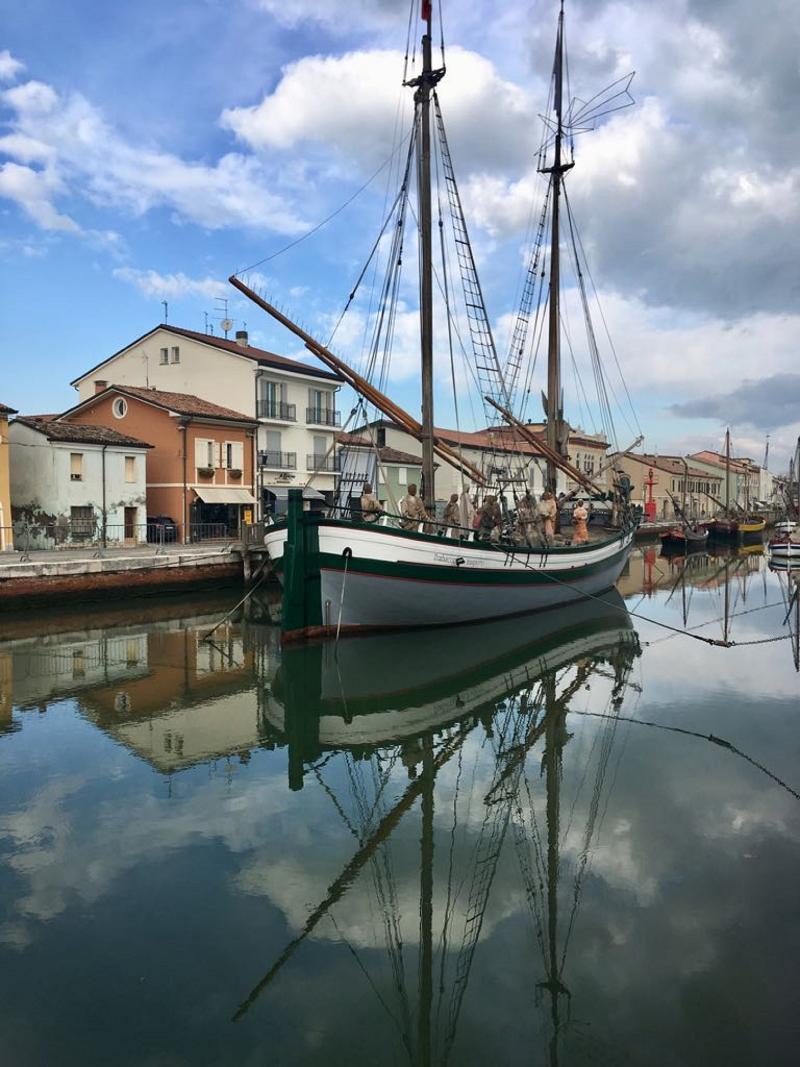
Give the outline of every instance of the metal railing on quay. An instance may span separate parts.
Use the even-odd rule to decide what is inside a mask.
[[[0,527],[0,550],[21,555],[21,561],[29,561],[37,554],[52,552],[71,552],[90,551],[94,557],[101,557],[108,551],[119,551],[127,549],[149,549],[160,555],[169,547],[187,544],[214,543],[230,544],[241,537],[240,530],[225,523],[190,523],[186,539],[182,524],[170,522],[104,524],[100,521],[81,520],[76,522],[32,523],[19,522],[12,527]]]
[[[238,539],[239,531],[225,523],[189,523],[189,542],[193,543],[213,541],[223,541],[230,542]]]
[[[322,408],[306,408],[306,422],[310,424],[332,426],[337,427],[341,425],[341,413],[334,410]]]

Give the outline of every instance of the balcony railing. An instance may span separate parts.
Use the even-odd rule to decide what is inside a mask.
[[[334,455],[318,454],[307,454],[306,459],[306,471],[327,472],[333,473],[339,470],[339,466],[338,457]]]
[[[296,452],[284,452],[267,450],[258,452],[259,467],[276,470],[295,470],[297,466]]]
[[[306,422],[310,424],[332,426],[341,426],[341,413],[332,409],[312,407],[306,409]]]
[[[257,403],[257,418],[272,419],[280,421],[292,422],[296,422],[296,405],[282,402],[273,401],[266,398],[258,398]]]

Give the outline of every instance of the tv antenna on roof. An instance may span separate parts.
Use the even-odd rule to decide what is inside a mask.
[[[215,298],[216,310],[220,315],[220,327],[224,333],[226,338],[229,332],[233,327],[234,323],[228,316],[228,299],[220,297]]]

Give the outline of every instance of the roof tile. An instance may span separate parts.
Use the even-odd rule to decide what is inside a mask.
[[[152,445],[135,438],[128,436],[108,427],[37,419],[37,418],[19,417],[13,421],[26,426],[46,436],[48,440],[90,444],[102,444],[126,447],[151,448]]]

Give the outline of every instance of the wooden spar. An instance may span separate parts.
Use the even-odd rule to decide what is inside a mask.
[[[300,338],[308,349],[331,370],[340,374],[353,389],[419,441],[423,440],[423,426],[397,404],[378,390],[347,364],[276,308],[257,294],[234,275],[229,278],[229,282],[258,306]],[[481,486],[486,486],[485,476],[461,456],[442,439],[434,436],[434,450],[439,457]]]
[[[496,402],[493,398],[486,396],[485,398],[520,435],[530,444],[537,448],[548,460],[552,465],[564,471],[569,477],[583,485],[590,493],[604,495],[605,491],[588,478],[556,451],[552,449],[548,443],[536,435],[523,423],[518,420],[508,409]]]

